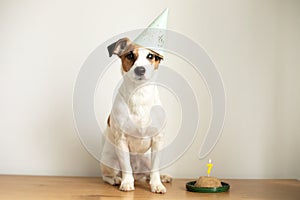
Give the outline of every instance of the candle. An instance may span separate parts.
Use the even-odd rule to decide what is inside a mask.
[[[207,171],[207,175],[210,176],[211,170],[213,166],[211,159],[209,159],[209,163],[207,165],[207,169],[208,167]]]

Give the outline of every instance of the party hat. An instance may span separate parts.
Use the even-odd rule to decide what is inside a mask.
[[[168,8],[167,8],[144,30],[143,31],[133,42],[137,44],[151,49],[162,55],[163,55],[163,50],[166,38],[166,31],[168,15]]]

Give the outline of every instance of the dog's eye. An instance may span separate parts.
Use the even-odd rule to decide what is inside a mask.
[[[147,59],[153,59],[153,57],[154,55],[150,53],[147,55]]]
[[[156,55],[155,56],[155,61],[161,61],[162,59],[162,58]]]
[[[126,57],[128,60],[133,60],[134,58],[134,56],[133,52],[131,52],[127,54]]]

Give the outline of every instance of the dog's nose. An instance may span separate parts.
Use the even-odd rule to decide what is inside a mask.
[[[143,76],[145,74],[146,70],[144,67],[136,67],[134,70],[135,74],[139,76]]]

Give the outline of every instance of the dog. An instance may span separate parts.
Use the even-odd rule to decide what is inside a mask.
[[[121,69],[123,77],[123,81],[114,100],[111,112],[107,121],[107,127],[105,131],[105,141],[101,156],[101,165],[102,179],[106,182],[112,185],[120,185],[120,191],[130,191],[134,190],[134,180],[145,176],[150,182],[151,191],[155,193],[166,193],[166,189],[162,182],[171,182],[171,177],[167,176],[161,176],[159,170],[160,151],[163,147],[163,143],[165,116],[159,96],[158,88],[154,82],[161,60],[163,60],[163,56],[156,52],[148,48],[143,47],[132,42],[127,38],[123,38],[108,46],[109,56],[116,55],[120,58],[122,64]]]

